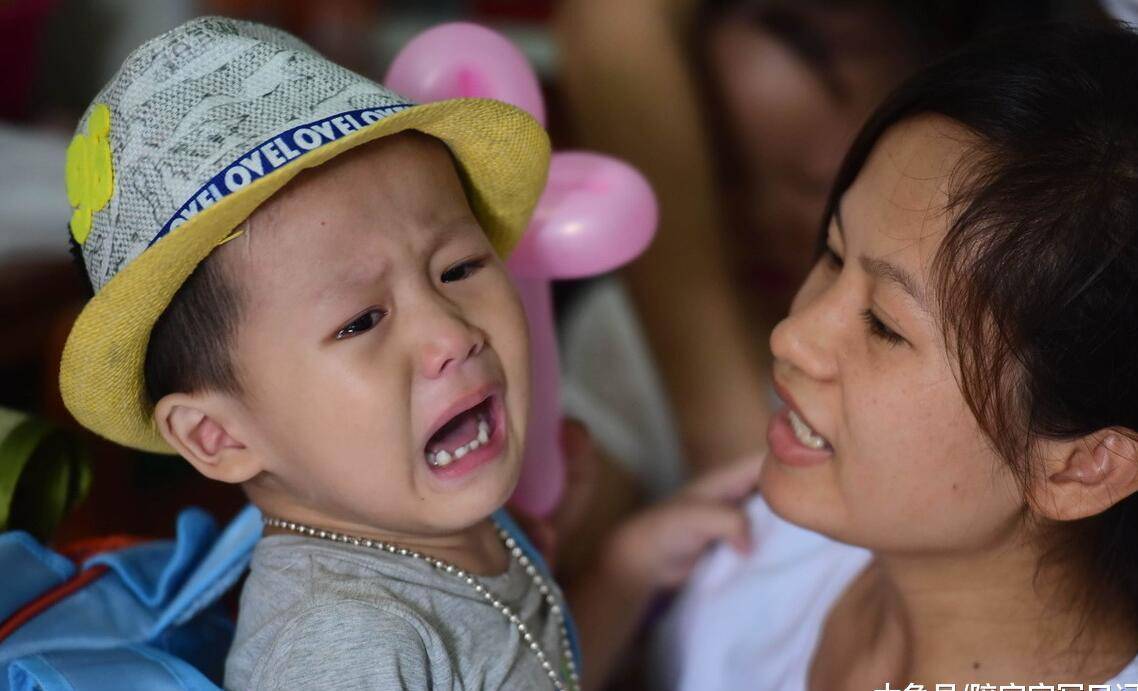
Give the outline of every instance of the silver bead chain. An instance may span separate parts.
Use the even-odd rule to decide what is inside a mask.
[[[287,530],[312,537],[374,549],[426,562],[439,571],[452,575],[468,584],[511,624],[515,627],[558,691],[580,691],[580,680],[570,641],[565,617],[551,589],[545,582],[539,571],[508,531],[496,524],[499,536],[512,556],[524,569],[549,606],[551,614],[559,624],[562,655],[568,675],[568,681],[563,681],[556,668],[542,648],[537,637],[532,633],[518,614],[493,594],[477,577],[454,565],[439,559],[385,542],[322,530],[272,517],[264,516],[263,521],[264,525]]]

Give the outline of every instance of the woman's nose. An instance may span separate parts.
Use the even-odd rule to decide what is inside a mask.
[[[811,378],[822,381],[831,379],[837,374],[837,355],[842,343],[841,337],[844,320],[841,309],[839,289],[836,283],[806,299],[798,299],[788,315],[773,330],[770,343],[773,356],[798,369]]]

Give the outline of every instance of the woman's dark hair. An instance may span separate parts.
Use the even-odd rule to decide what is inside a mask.
[[[1111,427],[1132,435],[1138,428],[1138,81],[1138,35],[1124,30],[1049,25],[985,40],[926,69],[906,81],[882,104],[860,132],[842,165],[829,200],[817,251],[824,247],[827,223],[883,133],[902,120],[925,114],[945,116],[965,126],[976,138],[950,193],[948,232],[932,264],[933,287],[946,342],[959,360],[962,395],[997,452],[1006,460],[1024,487],[1040,473],[1037,441],[1075,439]],[[1086,593],[1092,611],[1121,611],[1138,623],[1138,496],[1131,495],[1096,517],[1050,526],[1051,545],[1045,558],[1079,558],[1096,585]]]

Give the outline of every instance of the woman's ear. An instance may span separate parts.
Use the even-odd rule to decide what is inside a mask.
[[[1076,520],[1101,513],[1138,490],[1138,442],[1134,431],[1122,429],[1104,429],[1077,440],[1055,444],[1044,476],[1039,478],[1033,490],[1034,506],[1038,512],[1053,520]]]
[[[245,482],[260,473],[263,468],[259,455],[249,447],[233,398],[226,394],[210,392],[192,394],[178,393],[168,395],[159,400],[154,409],[154,419],[159,431],[170,446],[189,462],[203,475],[211,479],[234,484]]]

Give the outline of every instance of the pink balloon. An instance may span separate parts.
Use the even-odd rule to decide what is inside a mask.
[[[556,508],[564,491],[565,472],[560,442],[561,419],[559,365],[549,279],[577,278],[610,271],[634,259],[648,246],[655,232],[658,208],[650,185],[634,168],[614,158],[586,152],[560,152],[553,154],[548,182],[526,232],[507,262],[529,319],[532,360],[531,412],[523,470],[511,503],[525,512],[546,517]]]
[[[411,40],[396,56],[383,81],[384,85],[396,92],[418,102],[427,102],[463,97],[483,97],[507,102],[528,112],[544,126],[545,122],[545,108],[538,80],[524,55],[505,37],[487,28],[471,23],[457,22],[444,24],[428,29]]]
[[[635,169],[614,158],[585,152],[555,152],[552,160],[547,184],[530,224],[507,264],[515,282],[529,321],[532,368],[531,406],[522,471],[511,505],[533,516],[544,517],[554,512],[564,491],[566,472],[560,441],[561,409],[558,353],[549,279],[577,278],[610,271],[634,259],[650,243],[657,223],[657,207],[651,188]],[[467,23],[448,23],[428,30],[413,39],[397,55],[384,80],[386,86],[416,101],[425,102],[461,97],[484,97],[505,101],[526,110],[544,125],[545,113],[539,82],[522,53],[504,37],[483,27]]]
[[[522,470],[510,504],[528,514],[540,517],[548,516],[556,509],[564,492],[566,476],[564,456],[560,444],[560,427],[562,419],[560,396],[559,360],[550,285],[548,279],[519,277],[514,274],[514,281],[526,313],[529,327],[531,362],[531,374],[530,411]]]
[[[552,159],[548,182],[527,231],[507,263],[514,275],[529,278],[564,279],[592,276],[616,269],[640,255],[652,241],[657,223],[657,204],[651,187],[639,172],[624,162],[608,156],[585,152],[555,152]]]

